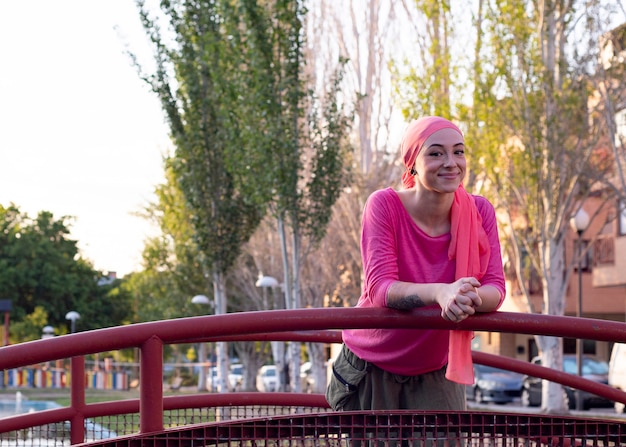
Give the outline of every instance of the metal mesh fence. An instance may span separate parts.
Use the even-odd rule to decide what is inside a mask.
[[[57,445],[70,445],[70,428],[69,421],[62,421],[62,422],[31,427],[26,429],[0,433],[0,447],[25,446],[31,446],[35,447]]]
[[[287,406],[273,405],[249,405],[245,406],[190,408],[174,410],[169,410],[164,412],[164,425],[167,427],[175,427],[194,424],[212,422],[222,422],[236,420],[273,416],[279,416],[305,414],[316,414],[331,411],[327,408]]]
[[[97,445],[111,447],[143,447],[148,446],[171,447],[195,446],[246,447],[326,447],[384,447],[428,447],[432,446],[459,447],[492,447],[626,446],[626,426],[624,422],[540,415],[470,412],[459,413],[453,412],[436,413],[395,411],[391,412],[365,412],[325,413],[305,415],[292,415],[205,423],[129,438],[98,442]]]
[[[253,418],[303,414],[312,414],[330,411],[326,408],[270,405],[249,405],[247,406],[185,408],[163,411],[163,422],[166,429],[209,423],[216,423]],[[0,447],[8,447],[20,445],[27,445],[33,447],[39,447],[53,445],[70,445],[70,421],[61,421],[56,423],[30,427],[26,429],[7,432],[0,432]],[[85,441],[90,442],[103,440],[116,437],[137,434],[139,430],[139,414],[132,414],[110,415],[92,418],[85,422]]]

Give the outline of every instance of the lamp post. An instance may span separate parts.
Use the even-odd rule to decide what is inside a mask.
[[[198,355],[200,364],[197,387],[198,391],[207,391],[206,382],[207,373],[206,364],[206,345],[203,341],[199,343]],[[192,304],[211,305],[210,299],[204,295],[196,295],[191,300]]]
[[[71,321],[71,333],[75,333],[75,325],[76,320],[80,319],[80,315],[78,312],[74,311],[70,311],[65,315],[65,319]]]
[[[277,390],[284,391],[286,386],[285,361],[285,342],[275,341],[271,341],[270,343],[272,351],[272,355],[277,369],[278,379]],[[261,287],[263,290],[263,304],[264,308],[269,310],[270,308],[267,301],[267,289],[279,287],[281,286],[277,279],[271,276],[266,276],[261,272],[259,272],[258,278],[255,284],[256,287]]]
[[[577,254],[578,264],[577,262],[578,278],[578,291],[577,314],[578,318],[582,317],[582,235],[589,225],[589,216],[581,207],[571,219],[570,224],[577,234],[577,246],[578,244]],[[581,338],[577,338],[576,347],[577,376],[582,377],[583,346]],[[576,394],[576,408],[578,411],[582,410],[582,394],[579,389]]]

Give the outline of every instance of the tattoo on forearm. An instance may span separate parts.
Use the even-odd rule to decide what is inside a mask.
[[[388,306],[395,309],[402,310],[410,310],[416,308],[423,307],[426,305],[418,295],[410,295],[405,297],[404,297],[391,301],[393,302],[388,302]]]

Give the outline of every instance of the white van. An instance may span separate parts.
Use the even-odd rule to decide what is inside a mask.
[[[626,344],[619,343],[615,343],[612,350],[609,365],[608,382],[610,386],[626,392]],[[620,414],[625,412],[625,404],[620,402],[615,402],[615,411]]]

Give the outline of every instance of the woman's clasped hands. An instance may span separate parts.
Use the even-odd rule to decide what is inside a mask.
[[[463,277],[452,283],[444,285],[442,292],[437,300],[442,310],[441,314],[443,319],[454,322],[459,322],[476,313],[476,309],[483,303],[477,291],[481,284],[475,277]]]

